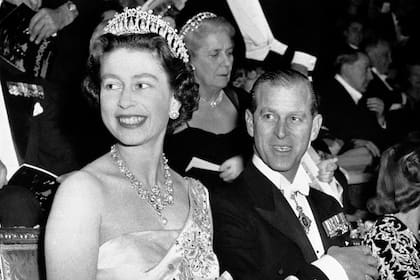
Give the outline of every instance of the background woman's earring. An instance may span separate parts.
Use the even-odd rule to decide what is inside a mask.
[[[191,67],[194,72],[196,70],[195,66],[191,64]]]
[[[179,111],[176,111],[174,110],[170,112],[169,115],[170,119],[175,120],[179,117]]]

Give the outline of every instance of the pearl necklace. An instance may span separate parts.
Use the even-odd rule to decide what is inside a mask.
[[[162,154],[162,162],[164,173],[165,182],[164,183],[166,190],[161,190],[158,184],[153,185],[150,190],[147,190],[143,183],[138,180],[134,175],[128,168],[125,162],[121,157],[121,155],[117,146],[113,145],[110,152],[112,160],[116,164],[120,171],[124,176],[128,178],[131,187],[137,194],[140,198],[147,201],[152,207],[156,212],[159,218],[163,225],[167,225],[167,218],[163,216],[162,212],[166,207],[174,204],[174,191],[173,182],[171,179],[171,175],[169,170],[168,161],[164,154]]]
[[[217,96],[217,97],[210,101],[206,99],[203,97],[200,98],[202,99],[208,103],[209,103],[210,106],[213,110],[220,102],[221,104],[221,102],[223,98],[223,93],[224,93],[222,89]]]

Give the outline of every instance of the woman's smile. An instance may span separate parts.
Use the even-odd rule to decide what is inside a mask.
[[[143,125],[147,119],[147,117],[146,116],[134,115],[124,115],[122,116],[117,116],[117,119],[120,125],[125,128],[136,128]]]

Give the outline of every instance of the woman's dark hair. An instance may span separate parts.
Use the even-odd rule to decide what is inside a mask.
[[[129,34],[116,36],[108,33],[100,36],[93,42],[87,64],[87,75],[84,81],[83,86],[91,100],[97,105],[99,104],[100,89],[101,83],[100,73],[101,61],[104,55],[116,49],[147,50],[154,54],[161,62],[162,66],[169,78],[170,87],[174,90],[174,96],[181,104],[180,113],[179,117],[175,120],[170,119],[168,125],[168,132],[171,133],[177,127],[183,123],[191,119],[193,113],[198,107],[199,96],[198,95],[198,86],[195,82],[193,72],[191,66],[173,55],[165,39],[157,34],[152,33],[144,34]]]
[[[368,201],[367,206],[369,211],[378,215],[388,214],[401,212],[405,213],[412,209],[416,208],[420,203],[420,143],[419,139],[411,138],[397,144],[385,151],[382,156],[377,184],[377,195]]]

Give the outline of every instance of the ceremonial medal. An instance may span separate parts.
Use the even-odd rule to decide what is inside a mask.
[[[294,194],[291,194],[291,199],[295,202],[296,206],[296,210],[298,211],[298,219],[302,225],[304,229],[306,234],[308,234],[312,222],[310,218],[304,213],[302,207],[299,205],[298,204],[296,200],[296,193],[292,193]]]

